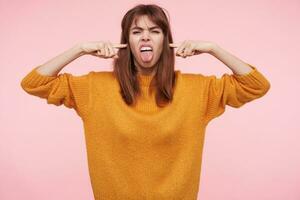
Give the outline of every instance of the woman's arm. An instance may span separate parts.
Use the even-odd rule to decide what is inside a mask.
[[[249,65],[237,57],[231,54],[222,48],[218,45],[214,43],[211,44],[211,50],[208,52],[212,55],[218,59],[231,69],[233,73],[239,75],[243,75],[247,74],[253,70]]]
[[[69,49],[57,56],[48,61],[44,64],[37,68],[37,72],[38,72],[42,75],[51,76],[55,76],[68,64],[77,58],[83,55],[84,55],[84,51],[82,49],[80,44],[76,44],[75,46]]]
[[[185,41],[179,44],[170,43],[170,47],[174,48],[178,48],[176,52],[176,56],[180,56],[184,58],[188,56],[192,56],[197,55],[203,53],[208,53],[212,55],[218,59],[222,62],[233,71],[234,74],[239,75],[245,75],[252,71],[252,69],[248,64],[244,62],[240,59],[226,51],[218,45],[216,43],[208,41],[203,41],[185,40]]]
[[[69,63],[82,55],[87,54],[102,58],[111,58],[116,56],[114,48],[125,48],[127,44],[111,44],[110,42],[94,41],[88,42],[78,43],[71,48],[42,65],[39,65],[33,68],[21,81],[21,87],[29,94],[46,99],[48,104],[53,104],[58,106],[63,104],[69,108],[75,108],[79,115],[82,116],[88,112],[90,86],[91,78],[93,74],[93,71],[83,75],[75,76],[69,73],[64,73],[58,74],[61,69]]]
[[[187,40],[179,45],[177,44],[170,44],[170,47],[178,47],[176,55],[185,58],[189,56],[197,55],[203,53],[208,53],[216,57],[233,71],[233,74],[224,73],[220,79],[215,75],[211,75],[207,76],[200,74],[193,76],[198,80],[194,80],[199,83],[199,88],[201,85],[201,90],[205,91],[204,96],[206,104],[206,109],[204,119],[205,123],[207,123],[214,118],[220,116],[225,111],[226,105],[233,107],[238,108],[247,103],[263,96],[269,91],[271,85],[268,79],[254,66],[243,61],[227,52],[214,43],[203,41],[193,41]],[[204,85],[205,89],[202,89]]]

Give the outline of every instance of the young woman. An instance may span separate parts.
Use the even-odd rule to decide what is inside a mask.
[[[237,108],[266,94],[270,87],[269,81],[260,73],[256,67],[246,63],[229,53],[213,42],[188,40],[174,45],[168,19],[162,8],[156,5],[137,5],[126,13],[122,21],[121,44],[113,44],[108,41],[86,42],[80,43],[44,64],[36,67],[24,77],[21,83],[22,88],[28,93],[46,99],[48,104],[60,105],[64,104],[67,108],[73,108],[82,119],[84,126],[90,176],[95,199],[108,200],[136,200],[193,200],[197,199],[200,177],[202,153],[206,126],[213,119],[224,113],[226,105]],[[220,79],[213,75],[207,76],[200,74],[189,74],[174,70],[175,48],[177,48],[176,55],[184,58],[202,53],[208,53],[216,57],[232,70],[232,74],[224,74]],[[113,72],[96,72],[92,71],[85,75],[77,76],[67,73],[58,74],[63,67],[78,57],[86,54],[107,58],[114,58],[113,62],[114,66]]]

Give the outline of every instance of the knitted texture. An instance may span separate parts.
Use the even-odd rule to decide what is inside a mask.
[[[48,104],[61,105],[74,109],[83,121],[88,160],[89,172],[95,200],[196,200],[199,187],[203,146],[206,126],[213,119],[224,113],[226,105],[237,108],[266,94],[270,87],[269,81],[254,66],[250,65],[253,71],[243,75],[231,74],[224,74],[219,78],[214,75],[207,76],[200,74],[189,74],[176,71],[176,84],[172,103],[163,108],[158,107],[155,102],[154,94],[149,94],[148,89],[152,76],[138,75],[143,95],[138,100],[136,106],[128,106],[121,97],[119,84],[112,72],[103,71],[98,73],[93,71],[78,77],[68,73],[63,73],[56,76],[48,76],[39,74],[35,68],[21,80],[21,86],[27,93],[46,99]]]

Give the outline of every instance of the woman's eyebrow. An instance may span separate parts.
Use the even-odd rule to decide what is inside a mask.
[[[138,29],[139,30],[143,30],[143,28],[138,26],[133,27],[131,30]],[[157,26],[153,26],[148,29],[152,30],[157,28],[159,29],[161,28]]]

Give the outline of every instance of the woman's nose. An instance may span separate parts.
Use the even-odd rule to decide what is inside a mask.
[[[146,30],[142,35],[142,39],[145,40],[149,40],[150,39],[149,34]]]

